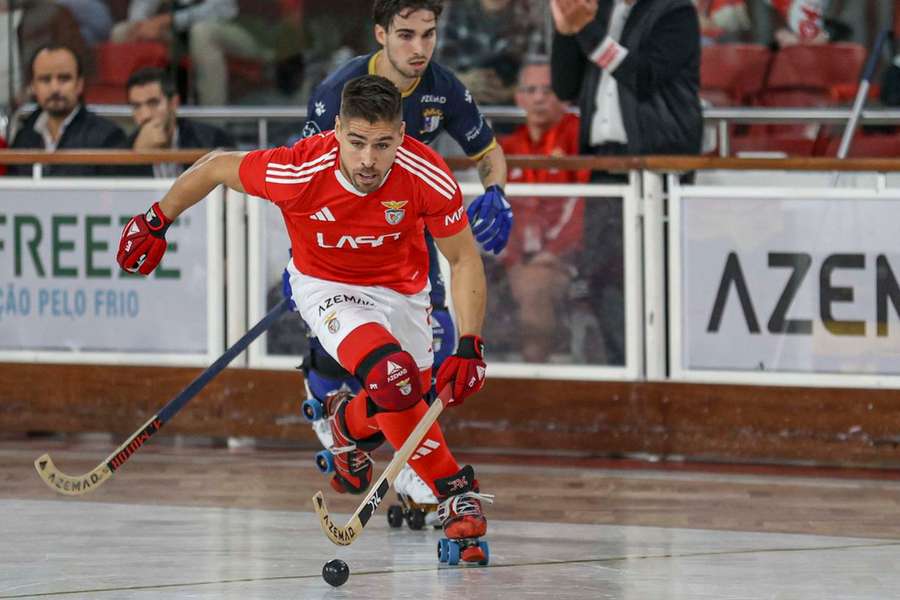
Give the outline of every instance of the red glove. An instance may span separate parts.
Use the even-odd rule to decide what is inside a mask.
[[[460,338],[457,352],[445,360],[438,371],[436,382],[436,390],[442,390],[448,383],[453,382],[452,393],[452,401],[449,406],[461,405],[466,398],[477,392],[483,387],[485,379],[486,365],[483,359],[483,352],[484,344],[480,337],[472,335],[465,335]]]
[[[172,222],[162,213],[158,202],[153,204],[146,214],[138,214],[128,222],[123,230],[117,254],[117,261],[123,270],[133,273],[137,272],[143,275],[147,275],[153,271],[159,263],[167,247],[165,236],[166,231]]]

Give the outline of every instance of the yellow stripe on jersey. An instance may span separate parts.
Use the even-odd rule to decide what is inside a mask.
[[[475,154],[469,156],[469,158],[476,161],[480,161],[486,154],[498,146],[496,138],[492,138],[492,139],[488,146],[479,152]]]
[[[377,59],[382,54],[383,50],[379,50],[371,57],[368,66],[368,75],[378,75],[376,68]],[[401,92],[402,97],[405,98],[412,94],[420,83],[421,78],[417,78],[411,86],[405,91]]]

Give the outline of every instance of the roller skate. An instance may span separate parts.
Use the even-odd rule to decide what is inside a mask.
[[[487,542],[478,539],[486,534],[487,522],[482,509],[482,502],[492,503],[494,495],[481,494],[472,467],[467,465],[456,474],[446,478],[436,480],[435,484],[441,499],[437,512],[447,538],[439,540],[437,550],[439,561],[451,565],[457,565],[460,561],[477,563],[481,565],[488,565],[490,558],[490,550]]]
[[[333,456],[330,449],[334,444],[331,432],[331,426],[327,418],[326,404],[330,395],[340,392],[345,392],[352,395],[359,391],[359,386],[351,386],[346,382],[341,382],[330,379],[313,372],[304,363],[301,367],[304,372],[304,383],[306,390],[306,399],[301,406],[301,411],[303,415],[310,424],[324,450],[316,454],[315,459],[316,464],[320,471],[326,474],[333,472],[334,468]]]
[[[347,403],[354,397],[344,389],[328,394],[324,403],[325,417],[321,419],[328,426],[331,439],[330,447],[316,455],[316,462],[323,473],[332,473],[330,484],[335,491],[342,493],[363,494],[367,489],[371,481],[374,462],[369,454],[382,444],[386,438],[380,432],[363,440],[354,440],[347,431],[344,413]]]
[[[395,504],[388,507],[387,516],[388,524],[393,528],[400,528],[405,521],[411,530],[420,530],[427,526],[440,528],[441,524],[437,514],[438,501],[433,492],[407,463],[394,480],[393,486],[397,493],[400,504]]]

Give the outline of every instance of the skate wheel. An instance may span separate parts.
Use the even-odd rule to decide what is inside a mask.
[[[424,528],[425,522],[425,513],[420,509],[412,509],[408,514],[408,525],[411,530],[420,530]]]
[[[446,551],[447,564],[454,566],[459,564],[460,558],[460,547],[458,543],[452,540],[447,540],[447,553]]]
[[[478,562],[478,564],[484,566],[489,564],[490,558],[490,550],[489,545],[487,541],[482,541],[478,543],[478,547],[481,549],[484,554],[484,559]]]
[[[302,403],[302,413],[307,420],[311,422],[322,419],[325,415],[324,407],[321,401],[315,398],[311,398]]]
[[[387,519],[388,523],[391,528],[400,528],[403,523],[403,513],[402,508],[398,505],[392,505],[388,507],[387,515]]]
[[[447,561],[448,552],[447,548],[449,544],[449,539],[443,538],[438,541],[437,549],[438,557],[440,563],[446,563]]]
[[[315,459],[316,465],[323,474],[327,474],[334,471],[334,458],[332,454],[329,450],[323,450],[316,454]]]

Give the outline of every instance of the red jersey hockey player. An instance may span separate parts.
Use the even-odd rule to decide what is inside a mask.
[[[347,82],[334,130],[306,138],[290,148],[209,154],[184,173],[160,202],[125,225],[117,259],[124,270],[148,274],[158,265],[166,246],[164,232],[176,217],[219,185],[271,200],[281,209],[294,253],[288,266],[293,300],[306,323],[332,357],[361,381],[362,391],[352,398],[348,393],[332,395],[326,407],[334,437],[335,473],[330,483],[339,492],[363,493],[373,478],[369,453],[387,439],[394,448],[400,447],[427,409],[422,395],[429,389],[432,360],[432,331],[429,321],[428,255],[423,233],[426,224],[452,268],[451,291],[461,334],[457,352],[443,363],[437,377],[437,390],[451,382],[454,406],[483,387],[485,371],[480,334],[485,308],[485,281],[482,262],[468,223],[459,187],[443,160],[425,145],[404,135],[400,93],[390,80],[369,74]],[[410,464],[441,501],[438,511],[447,538],[471,541],[487,532],[481,502],[491,498],[481,494],[471,466],[460,467],[449,450],[438,423],[432,425]],[[461,559],[478,562],[486,557],[478,545],[465,544]]]

